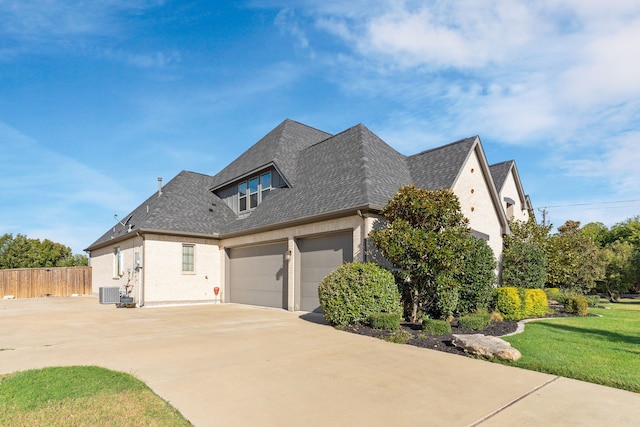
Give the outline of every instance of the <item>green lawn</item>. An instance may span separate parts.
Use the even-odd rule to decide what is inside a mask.
[[[26,371],[0,376],[0,425],[5,426],[174,426],[186,426],[191,425],[181,414],[153,392],[143,383],[130,375],[93,366],[77,366],[73,367],[56,367]]]
[[[527,324],[524,333],[504,338],[522,353],[520,361],[509,363],[515,366],[632,391],[640,393],[640,300],[623,300],[618,304],[603,304],[610,309],[589,309],[590,313],[601,315],[602,317],[578,317],[536,321]]]

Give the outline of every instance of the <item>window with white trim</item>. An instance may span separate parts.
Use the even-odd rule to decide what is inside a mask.
[[[195,245],[191,244],[182,244],[182,272],[190,273],[195,272]]]
[[[266,173],[253,177],[238,184],[238,196],[239,204],[238,208],[239,212],[246,212],[256,208],[268,195],[272,188],[271,177],[271,172],[266,172]]]

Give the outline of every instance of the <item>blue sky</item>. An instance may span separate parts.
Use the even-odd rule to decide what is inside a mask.
[[[569,219],[602,222],[610,226],[640,212],[640,2],[616,0],[492,1],[280,1],[276,0],[224,2],[147,0],[71,1],[0,0],[0,234],[11,233],[63,243],[79,253],[114,224],[114,213],[122,218],[157,189],[157,176],[167,182],[183,169],[213,175],[287,117],[334,134],[361,122],[406,156],[469,136],[480,135],[490,164],[515,158],[525,191],[530,195],[539,220],[544,207],[555,227]]]

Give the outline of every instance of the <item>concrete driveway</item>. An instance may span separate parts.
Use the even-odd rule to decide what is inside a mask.
[[[616,426],[637,425],[640,415],[640,396],[633,393],[430,350],[395,344],[338,331],[313,321],[318,316],[230,304],[132,309],[118,309],[111,305],[100,305],[95,297],[0,300],[0,373],[50,366],[71,365],[97,365],[130,373],[141,379],[197,426],[427,426],[498,426],[583,425]]]

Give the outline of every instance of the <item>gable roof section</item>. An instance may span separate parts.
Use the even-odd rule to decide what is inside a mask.
[[[513,160],[509,160],[504,162],[498,163],[490,166],[491,173],[498,192],[501,194],[504,185],[509,174],[512,172],[515,180],[519,198],[524,209],[531,209],[531,203],[529,198],[525,193],[517,169],[516,162]]]
[[[439,147],[410,156],[407,160],[413,183],[416,187],[434,190],[445,188],[450,189],[454,184],[478,137],[473,137],[467,138]]]
[[[211,190],[215,191],[231,183],[241,177],[246,176],[259,170],[270,164],[274,164],[285,180],[293,186],[297,180],[296,169],[296,163],[299,152],[310,146],[331,136],[331,134],[318,130],[292,120],[287,119],[279,125],[213,177]]]
[[[297,184],[291,188],[276,190],[247,217],[239,220],[225,228],[225,232],[238,232],[342,211],[369,207],[381,209],[401,186],[411,183],[405,158],[364,126],[360,124],[337,135],[307,148],[300,152],[297,165],[298,177]]]
[[[170,232],[189,234],[214,235],[219,232],[222,226],[235,218],[235,214],[223,201],[208,190],[211,186],[213,177],[193,172],[182,171],[164,186],[160,195],[156,192],[92,244],[86,250],[92,250],[116,239],[124,238],[137,231],[142,232],[156,231],[165,233]]]
[[[511,160],[506,161],[490,165],[490,169],[493,180],[497,190],[500,193],[506,181],[507,177],[511,170],[512,166],[514,166],[514,162],[515,161]]]

